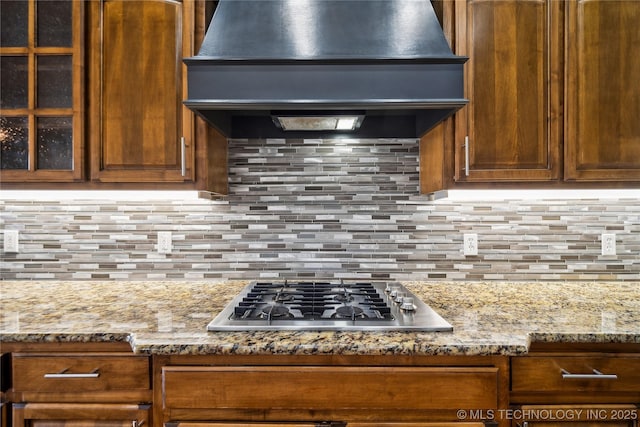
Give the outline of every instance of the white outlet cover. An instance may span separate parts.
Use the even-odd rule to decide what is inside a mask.
[[[465,233],[463,236],[463,254],[466,256],[473,256],[478,255],[478,238],[477,234],[473,233]]]
[[[616,255],[616,235],[612,233],[603,233],[601,237],[601,254],[604,256],[612,256]]]
[[[158,237],[157,249],[159,254],[167,254],[171,253],[172,249],[172,232],[158,232],[157,239]]]
[[[4,230],[4,253],[19,253],[19,230]]]

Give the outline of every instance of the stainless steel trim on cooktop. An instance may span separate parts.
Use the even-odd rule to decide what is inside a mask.
[[[236,318],[234,314],[235,308],[249,293],[258,282],[252,282],[243,289],[207,326],[207,331],[266,331],[270,330],[275,331],[285,330],[290,331],[304,330],[311,331],[317,330],[352,331],[452,331],[453,327],[430,307],[399,283],[395,282],[369,282],[386,301],[391,310],[392,319],[369,319],[365,320],[339,319],[246,319]],[[414,310],[404,310],[400,308],[400,304],[395,302],[389,291],[389,287],[397,287],[396,291],[405,293],[405,297],[413,297]],[[348,287],[348,283],[336,282],[335,288]],[[287,286],[285,282],[281,282],[283,287]]]

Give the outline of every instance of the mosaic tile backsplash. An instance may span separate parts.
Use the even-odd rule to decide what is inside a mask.
[[[2,279],[175,279],[346,278],[410,280],[640,280],[640,203],[638,199],[514,200],[491,202],[442,200],[430,201],[418,192],[418,145],[415,140],[232,140],[229,144],[230,195],[215,201],[201,199],[136,201],[106,200],[38,201],[0,199],[0,230],[17,229],[20,233],[20,251],[12,254],[2,250]],[[617,256],[601,256],[601,233],[615,233]],[[478,256],[465,256],[462,251],[463,234],[478,234]],[[157,253],[157,236],[160,231],[170,231],[174,242],[171,253]]]

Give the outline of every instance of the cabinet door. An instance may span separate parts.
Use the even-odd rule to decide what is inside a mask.
[[[183,95],[186,91],[185,70],[182,58],[192,54],[193,1],[153,0],[101,0],[91,3],[91,28],[90,95],[91,179],[105,182],[176,182],[191,181],[193,172],[193,115],[182,105]]]
[[[84,2],[70,1],[26,1],[3,1],[0,10],[0,137],[0,181],[5,182],[58,182],[82,180],[84,176],[84,44]]]
[[[22,403],[13,405],[13,427],[63,427],[67,426],[80,427],[128,427],[149,426],[150,415],[150,405],[104,404],[73,404],[51,403]]]
[[[560,89],[562,3],[552,0],[510,0],[500,1],[467,0],[456,3],[456,54],[470,56],[465,71],[465,91],[470,103],[456,115],[455,144],[455,180],[460,181],[536,181],[557,179],[560,171],[559,161],[561,130]]]
[[[608,181],[617,180],[640,181],[640,85],[637,80],[640,73],[640,31],[636,30],[640,18],[640,3],[636,0],[602,0],[580,1],[572,0],[567,3],[568,25],[567,74],[567,132],[565,146],[565,174],[567,179]]]

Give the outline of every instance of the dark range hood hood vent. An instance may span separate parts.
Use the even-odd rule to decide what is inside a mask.
[[[463,93],[463,65],[467,58],[452,54],[429,0],[220,0],[198,55],[185,60],[188,76],[188,98],[184,103],[226,136],[233,138],[321,138],[342,136],[364,138],[417,138],[467,103]]]

